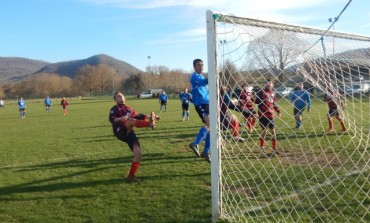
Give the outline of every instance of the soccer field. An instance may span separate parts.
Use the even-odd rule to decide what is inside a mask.
[[[27,113],[25,119],[19,119],[17,105],[11,104],[0,110],[0,133],[1,137],[0,150],[0,222],[210,222],[211,208],[210,165],[204,159],[196,158],[187,145],[193,141],[199,128],[202,124],[192,105],[190,122],[181,122],[181,105],[179,100],[169,100],[168,111],[160,114],[162,118],[156,130],[146,129],[135,129],[143,150],[142,162],[137,175],[144,181],[136,184],[124,182],[133,156],[127,145],[114,138],[108,118],[109,109],[114,105],[113,99],[92,99],[90,100],[70,100],[69,116],[63,116],[63,112],[57,101],[53,100],[52,113],[46,113],[42,103],[37,101],[27,101]],[[327,111],[326,104],[314,100],[312,113],[305,113],[304,122],[304,132],[294,133],[291,127],[295,125],[291,118],[292,106],[282,100],[280,106],[283,111],[283,118],[276,123],[279,142],[284,149],[291,153],[298,144],[314,144],[314,139],[309,138],[311,132],[324,135],[327,125],[326,115]],[[152,111],[159,112],[158,99],[142,100],[130,99],[127,103],[139,112],[148,114]],[[242,136],[248,139],[248,144],[258,140],[258,134],[241,132]],[[309,161],[293,159],[296,155],[285,162],[297,165],[309,165]],[[349,181],[347,185],[353,189],[342,198],[347,199],[350,195],[363,196],[355,192],[360,188],[351,186]],[[337,133],[325,137],[326,144],[332,147],[331,142],[336,143]],[[363,200],[363,205],[369,205],[369,196],[357,198]],[[350,134],[342,134],[341,142],[350,138]],[[301,214],[311,214],[303,208],[309,208],[304,203]],[[362,185],[361,190],[369,192],[369,185]],[[368,211],[360,207],[350,207],[360,212]],[[322,210],[322,219],[331,212]],[[268,170],[274,161],[270,161],[264,168]],[[351,220],[360,222],[367,219],[355,219]],[[286,177],[294,175],[296,173],[287,173]],[[260,178],[257,172],[253,177]],[[301,184],[299,177],[295,181]],[[342,183],[345,189],[347,183]],[[368,172],[363,176],[370,176]],[[264,161],[257,164],[263,165]]]

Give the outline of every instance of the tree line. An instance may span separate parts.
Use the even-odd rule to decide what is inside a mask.
[[[157,66],[147,67],[146,72],[134,74],[120,74],[113,68],[102,64],[95,66],[87,65],[79,69],[74,78],[72,78],[54,73],[43,73],[33,74],[21,81],[0,85],[0,97],[12,99],[21,97],[28,98],[43,98],[47,96],[51,97],[92,96],[96,96],[111,95],[118,90],[122,91],[126,94],[131,94],[135,95],[143,91],[147,91],[150,89],[159,88],[163,89],[169,93],[177,93],[181,91],[185,88],[189,88],[189,75],[191,74],[179,69],[171,70],[164,66]]]

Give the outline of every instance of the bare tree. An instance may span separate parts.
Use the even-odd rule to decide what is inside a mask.
[[[74,83],[76,89],[80,89],[79,90],[80,95],[83,91],[89,92],[90,97],[95,91],[99,89],[98,77],[96,69],[92,66],[91,65],[87,65],[79,69],[75,78]]]
[[[236,87],[237,83],[240,83],[241,80],[243,80],[243,78],[239,70],[234,63],[233,64],[230,60],[226,60],[221,68],[221,83],[228,86],[228,88],[233,89]]]
[[[121,81],[121,86],[125,93],[131,93],[131,94],[140,92],[144,87],[143,75],[141,74],[136,74],[138,75],[133,75],[126,79]]]
[[[297,63],[298,63],[300,56],[306,47],[307,45],[304,41],[300,39],[298,35],[295,33],[282,30],[271,30],[261,37],[254,40],[250,43],[247,49],[247,64],[251,65],[249,69],[254,69],[269,70],[282,84],[285,80],[284,69]]]
[[[103,64],[100,64],[93,68],[96,71],[94,72],[93,72],[96,76],[95,80],[98,88],[99,88],[101,95],[103,95],[106,93],[108,93],[108,89],[110,89],[114,88],[114,80],[117,79],[118,74],[117,73],[114,69]],[[120,79],[117,80],[120,81]]]

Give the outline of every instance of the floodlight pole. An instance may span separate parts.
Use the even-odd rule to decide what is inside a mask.
[[[147,56],[148,60],[148,69],[150,76],[149,75],[150,85],[150,90],[151,88],[151,71],[150,62],[151,56]]]
[[[338,18],[336,17],[332,18],[330,18],[327,20],[331,23],[333,23],[332,29],[333,27],[333,33],[335,30],[335,23],[337,22]],[[333,40],[332,40],[333,42],[333,56],[335,53],[335,43],[334,32],[333,34],[333,38],[332,36]]]
[[[226,44],[226,40],[220,40],[220,44],[222,45],[222,70],[224,70],[224,45]]]

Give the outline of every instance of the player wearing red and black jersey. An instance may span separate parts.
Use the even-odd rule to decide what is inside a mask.
[[[244,110],[246,109],[250,112],[247,112],[243,113],[244,119],[246,120],[249,131],[252,132],[255,124],[257,115],[254,109],[254,104],[255,102],[253,92],[250,91],[247,84],[244,84],[240,87],[242,87],[242,90],[239,96],[238,103],[240,107]]]
[[[61,105],[63,109],[64,115],[68,115],[68,109],[67,108],[69,104],[65,97],[63,97],[61,101]]]
[[[141,157],[141,149],[139,141],[133,129],[136,128],[148,127],[155,128],[155,121],[160,119],[160,117],[155,115],[153,111],[150,116],[149,116],[136,112],[132,107],[125,105],[125,99],[124,95],[120,92],[116,92],[114,96],[115,102],[116,100],[116,105],[111,108],[109,116],[109,121],[111,122],[113,129],[113,134],[120,140],[127,143],[134,155],[133,159],[127,180],[130,182],[135,182],[140,180],[136,177],[136,173],[140,165]]]
[[[327,115],[328,117],[329,127],[328,131],[329,133],[334,131],[333,118],[334,116],[338,120],[342,128],[341,131],[346,131],[346,127],[344,122],[342,118],[340,116],[338,107],[335,101],[334,102],[334,98],[337,98],[339,101],[339,93],[330,89],[332,87],[329,87],[329,89],[327,93],[326,92],[324,96],[324,100],[328,105],[329,111]]]
[[[241,142],[245,141],[245,139],[239,136],[239,123],[237,118],[235,114],[231,114],[227,112],[229,108],[230,109],[241,112],[244,114],[241,108],[235,105],[231,100],[230,96],[228,95],[226,87],[221,86],[220,91],[220,119],[221,129],[223,130],[230,129],[232,130],[233,140],[237,142]]]
[[[276,103],[276,93],[273,87],[273,81],[268,80],[264,89],[260,90],[257,94],[255,102],[258,106],[259,123],[262,129],[262,132],[260,138],[260,149],[263,153],[264,151],[266,132],[267,127],[269,128],[272,136],[272,148],[274,153],[277,154],[277,141],[274,122],[274,111],[277,112],[277,117],[281,117],[280,111]]]

